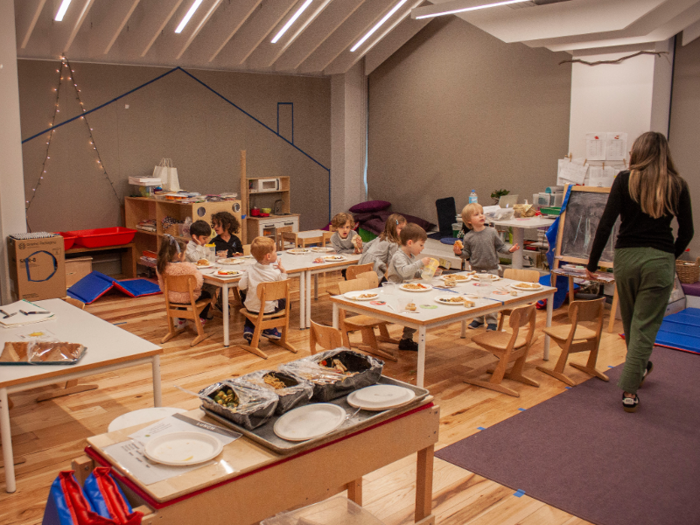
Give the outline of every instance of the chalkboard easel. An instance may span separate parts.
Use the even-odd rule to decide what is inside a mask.
[[[597,229],[608,199],[610,188],[579,186],[572,186],[570,190],[569,199],[565,209],[560,216],[552,275],[552,286],[555,286],[556,275],[562,275],[569,278],[569,303],[574,300],[573,285],[574,278],[580,276],[559,268],[562,262],[580,265],[588,265],[590,252]],[[605,268],[613,268],[614,246],[619,229],[619,222],[616,222],[599,262],[599,266]],[[618,302],[617,287],[615,287],[608,329],[612,333]],[[602,280],[593,282],[607,282]]]

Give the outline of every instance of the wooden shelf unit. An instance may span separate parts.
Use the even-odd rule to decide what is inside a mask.
[[[241,188],[244,193],[244,206],[246,210],[246,229],[247,237],[245,242],[250,243],[256,236],[270,236],[274,238],[276,232],[288,231],[289,232],[299,232],[299,214],[290,214],[290,176],[272,177],[279,180],[279,189],[275,190],[254,191],[250,187],[255,185],[257,180],[268,180],[272,178],[247,178]],[[255,206],[259,208],[269,208],[274,210],[276,201],[281,201],[281,215],[272,214],[267,217],[254,217],[250,215],[251,208]]]
[[[126,227],[138,230],[134,240],[139,257],[145,249],[157,252],[160,246],[161,240],[164,234],[162,226],[162,221],[165,217],[169,216],[182,223],[189,216],[193,222],[201,219],[211,225],[211,218],[213,214],[226,211],[232,214],[243,224],[241,220],[241,200],[214,202],[188,203],[156,199],[149,197],[125,197],[125,223]],[[137,227],[139,222],[146,219],[156,219],[156,232],[141,231]],[[186,242],[192,239],[175,236]],[[212,236],[216,235],[212,231]]]

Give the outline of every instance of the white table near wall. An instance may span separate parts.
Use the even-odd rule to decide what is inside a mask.
[[[48,330],[62,341],[82,344],[88,349],[77,365],[0,366],[0,426],[7,493],[13,493],[16,489],[8,399],[9,394],[123,368],[147,364],[152,366],[154,406],[162,406],[161,395],[160,356],[163,352],[161,348],[116,326],[59,299],[50,299],[36,302],[39,306],[56,314],[50,321],[9,329],[0,329],[0,347],[4,347],[4,342],[19,341],[19,335],[38,330]]]
[[[541,228],[548,228],[553,223],[553,219],[547,219],[539,217],[529,217],[527,218],[519,218],[501,221],[490,221],[496,226],[505,227],[509,227],[513,229],[513,243],[518,244],[519,249],[512,253],[512,267],[515,269],[523,269],[523,255],[524,233],[524,229]]]

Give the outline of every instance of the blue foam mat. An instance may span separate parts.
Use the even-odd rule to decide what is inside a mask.
[[[73,285],[67,291],[67,295],[86,304],[91,304],[108,291],[114,287],[127,294],[134,297],[157,294],[161,291],[158,285],[145,279],[140,279],[128,280],[120,282],[113,278],[99,272],[94,271],[89,274]]]
[[[657,335],[656,344],[667,347],[700,354],[700,309],[689,308],[675,314],[670,315],[665,318]]]

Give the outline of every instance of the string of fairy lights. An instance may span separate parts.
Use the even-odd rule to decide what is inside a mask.
[[[32,188],[32,192],[26,202],[25,210],[28,212],[44,179],[48,175],[49,162],[51,158],[50,153],[51,144],[57,130],[55,129],[57,116],[60,111],[60,102],[61,87],[65,81],[70,81],[75,91],[75,95],[82,112],[86,112],[83,102],[80,95],[81,92],[75,79],[75,72],[66,57],[62,55],[61,60],[61,65],[56,69],[57,77],[57,86],[52,90],[56,92],[55,109],[50,123],[49,121],[50,130],[47,134],[46,149],[40,175],[36,185]],[[103,163],[95,140],[93,136],[93,129],[90,125],[86,116],[82,115],[79,120],[85,121],[89,136],[89,144],[94,150],[97,157],[96,162],[97,166],[111,186],[114,196],[121,205],[121,200],[111,179]]]

